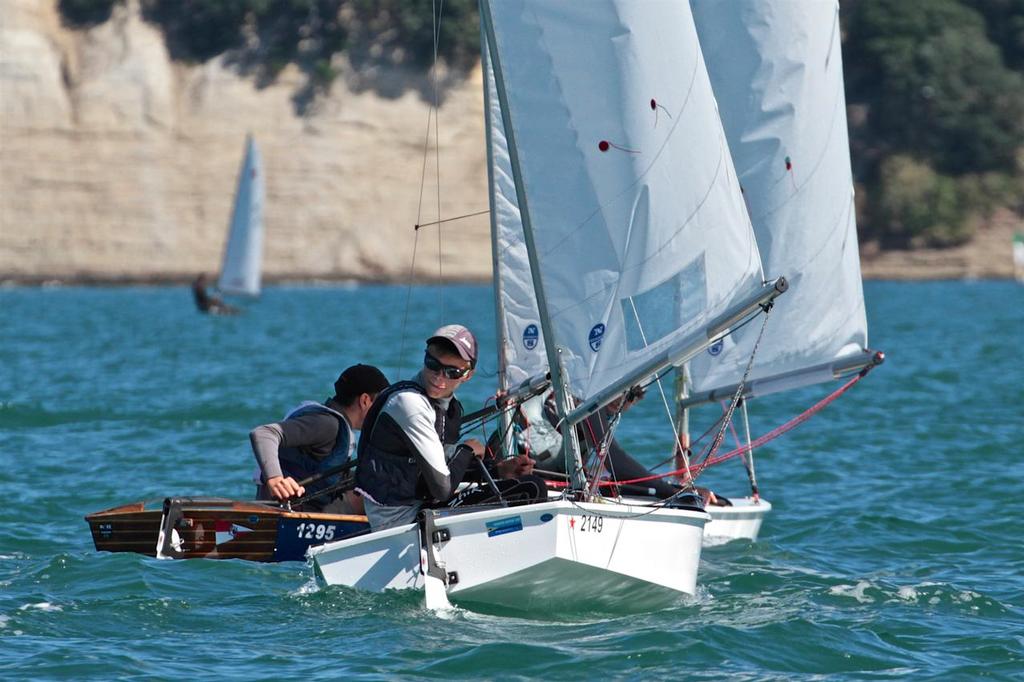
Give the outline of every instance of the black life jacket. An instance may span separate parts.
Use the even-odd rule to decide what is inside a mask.
[[[443,445],[450,446],[458,443],[463,409],[461,404],[453,395],[446,411],[429,397],[424,388],[414,381],[399,381],[381,391],[364,419],[358,450],[356,486],[379,504],[389,506],[407,506],[430,497],[421,478],[421,473],[409,440],[400,427],[390,419],[378,420],[389,398],[404,391],[414,391],[426,397],[435,410],[434,428]]]

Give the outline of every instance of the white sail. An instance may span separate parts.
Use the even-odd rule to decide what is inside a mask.
[[[258,296],[260,292],[262,255],[264,184],[261,156],[253,139],[249,136],[246,143],[246,153],[239,176],[229,234],[217,287],[223,294]]]
[[[726,134],[767,273],[787,277],[791,291],[776,303],[750,375],[750,394],[758,395],[833,378],[837,365],[855,365],[858,358],[866,358],[867,331],[860,271],[843,83],[838,5],[836,0],[690,0]],[[752,324],[712,346],[689,364],[694,403],[714,391],[724,394],[741,380],[760,326]]]
[[[495,202],[499,224],[508,216],[510,232],[517,203],[505,199],[515,195],[526,200],[550,329],[548,341],[557,343],[569,393],[584,400],[642,368],[651,358],[669,354],[699,327],[760,287],[762,275],[759,255],[729,155],[687,3],[644,3],[608,0],[555,4],[539,0],[490,2],[500,112],[516,151],[505,168],[494,124],[491,146],[496,181]],[[516,166],[521,187],[511,195],[505,176]],[[521,271],[508,248],[502,249],[509,267]],[[529,274],[519,274],[525,298]],[[502,275],[502,286],[512,287],[512,278]],[[508,332],[511,342],[523,331]]]
[[[492,238],[499,352],[499,388],[509,388],[547,371],[547,358],[516,192],[497,90],[484,35],[482,53],[482,64],[484,72],[491,207]]]

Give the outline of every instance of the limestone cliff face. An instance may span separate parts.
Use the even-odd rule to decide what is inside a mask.
[[[423,152],[430,108],[419,93],[430,89],[423,75],[395,71],[372,74],[394,97],[354,85],[367,79],[342,63],[342,76],[305,116],[298,115],[292,99],[303,83],[296,73],[285,71],[275,84],[261,89],[220,60],[189,67],[170,60],[160,30],[142,21],[136,0],[116,10],[110,22],[82,32],[62,26],[55,0],[3,0],[0,4],[0,280],[89,279],[179,279],[219,269],[246,132],[254,135],[264,156],[266,186],[264,271],[267,277],[403,279],[409,276],[415,240],[414,223],[435,221],[438,215],[433,137],[426,165]],[[480,74],[476,74],[447,91],[439,113],[441,217],[451,217],[487,209],[486,168]],[[486,215],[442,225],[439,269],[444,278],[477,279],[490,276],[489,221]],[[418,236],[415,265],[419,278],[438,277],[438,227],[424,227]],[[424,164],[428,172],[419,205]]]

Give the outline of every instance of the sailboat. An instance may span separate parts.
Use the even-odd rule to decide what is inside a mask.
[[[263,236],[263,211],[265,190],[261,155],[252,136],[247,135],[244,158],[239,174],[228,237],[224,252],[217,288],[220,294],[251,297],[259,296],[261,289],[262,248]]]
[[[844,90],[838,4],[835,0],[800,2],[748,0],[726,3],[709,0],[689,1],[728,142],[766,271],[785,273],[792,289],[776,306],[742,390],[744,400],[861,373],[880,363],[885,356],[867,348],[867,327],[860,269]],[[733,399],[759,333],[750,326],[718,341],[687,364],[679,404],[683,411],[700,404]],[[746,454],[752,495],[735,501],[734,506],[709,508],[713,520],[705,532],[710,537],[755,539],[770,505],[758,496],[751,451]],[[740,409],[746,422],[746,403]]]
[[[522,233],[518,277],[532,288],[531,298],[520,298],[498,273],[496,304],[502,347],[516,342],[544,358],[516,364],[504,357],[502,386],[543,365],[554,387],[569,481],[560,498],[523,506],[427,510],[420,522],[310,549],[320,581],[377,591],[392,588],[424,589],[428,608],[450,603],[530,609],[603,602],[644,608],[694,591],[707,512],[679,501],[635,502],[605,496],[585,475],[575,425],[637,385],[701,352],[712,341],[765,310],[787,288],[784,279],[765,282],[757,247],[728,151],[688,4],[604,0],[560,5],[541,0],[480,2],[494,247],[499,253],[506,235]]]

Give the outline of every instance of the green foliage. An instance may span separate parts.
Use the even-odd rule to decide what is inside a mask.
[[[1024,0],[965,0],[965,4],[976,9],[985,17],[989,39],[1001,48],[1006,65],[1019,71],[1024,70]]]
[[[110,18],[114,5],[123,3],[125,0],[59,0],[58,8],[65,22],[71,26],[80,27],[86,27],[104,23]]]
[[[431,4],[422,0],[352,0],[351,4],[356,22],[360,25],[364,38],[369,38],[376,49],[381,50],[390,62],[426,65],[433,63],[435,17],[425,10]],[[446,0],[435,4],[434,9],[443,12],[438,33],[438,57],[456,66],[465,67],[479,59],[480,31],[476,0]]]
[[[927,165],[904,156],[895,155],[883,161],[871,208],[873,222],[886,226],[882,241],[888,247],[929,246],[948,246],[960,243],[970,238],[968,215],[958,193],[956,181],[952,178],[938,174]]]
[[[143,15],[147,20],[160,25],[163,30],[170,53],[176,59],[193,62],[202,62],[241,45],[243,24],[254,5],[262,5],[261,0],[142,0]]]
[[[259,64],[265,78],[273,78],[279,71],[290,63],[296,64],[308,74],[313,85],[319,88],[328,87],[337,73],[330,64],[333,55],[344,50],[347,45],[348,31],[343,18],[344,0],[265,0],[253,12],[255,35],[254,46],[246,53],[247,58]]]
[[[875,0],[858,4],[849,20],[847,46],[848,83],[852,101],[860,100],[870,105],[869,135],[891,152],[908,152],[948,174],[1014,169],[1017,148],[1024,139],[1024,76],[1005,68],[999,49],[988,40],[982,15],[954,0],[930,0],[926,3],[911,3],[900,0]]]

